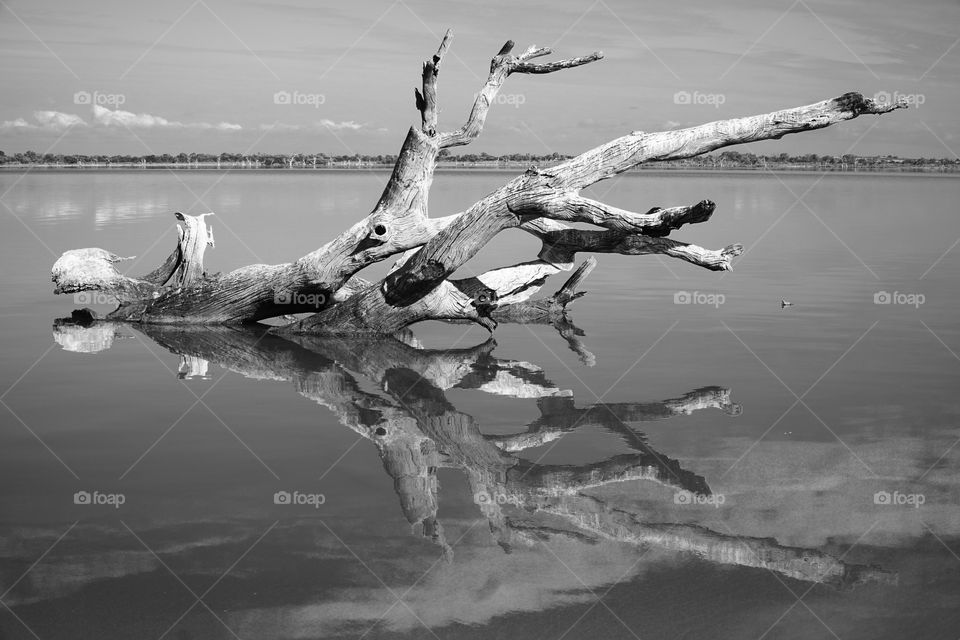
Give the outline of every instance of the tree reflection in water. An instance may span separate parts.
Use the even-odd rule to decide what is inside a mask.
[[[115,337],[133,328],[180,357],[180,378],[206,377],[210,361],[250,378],[293,382],[299,394],[334,411],[339,422],[373,443],[394,486],[405,518],[419,534],[441,547],[448,562],[454,555],[437,515],[439,500],[438,469],[457,469],[467,476],[476,505],[487,521],[494,540],[509,554],[518,545],[530,546],[556,535],[590,544],[608,540],[693,554],[711,562],[767,569],[798,580],[848,587],[867,582],[895,582],[896,576],[879,568],[849,564],[819,550],[779,545],[774,539],[726,535],[697,524],[645,521],[643,512],[602,496],[604,488],[632,481],[659,483],[690,496],[709,497],[712,493],[706,479],[651,446],[634,424],[714,409],[735,416],[741,413],[740,405],[731,401],[729,389],[707,385],[676,398],[655,402],[598,403],[579,407],[570,391],[561,390],[531,363],[495,357],[493,338],[471,348],[434,350],[422,348],[412,332],[391,337],[341,338],[298,336],[290,339],[266,333],[264,328],[119,325],[77,315],[54,323],[54,337],[67,350],[91,352],[109,348]],[[457,409],[445,395],[448,389],[474,390],[535,401],[541,414],[524,431],[509,435],[485,435],[474,417]],[[518,455],[586,426],[603,428],[619,436],[631,452],[580,465],[537,464]],[[554,325],[584,362],[594,359],[578,337],[583,334],[565,317]],[[374,383],[379,392],[366,391],[360,379]]]

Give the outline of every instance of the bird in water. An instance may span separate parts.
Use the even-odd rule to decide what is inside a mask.
[[[788,306],[793,306],[793,303],[784,299],[781,299],[781,308],[784,308]]]

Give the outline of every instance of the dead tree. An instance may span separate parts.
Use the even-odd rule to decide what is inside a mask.
[[[731,259],[743,251],[738,243],[713,251],[667,238],[675,229],[709,220],[716,206],[709,199],[689,206],[655,207],[643,214],[618,208],[579,195],[582,189],[644,163],[694,157],[724,147],[822,128],[866,114],[885,114],[906,104],[880,105],[854,92],[805,106],[663,132],[634,131],[550,168],[532,167],[462,212],[433,219],[428,214],[428,197],[439,152],[469,143],[481,133],[491,105],[504,82],[512,74],[549,74],[601,60],[602,53],[552,62],[534,62],[552,51],[533,46],[515,55],[513,41],[508,41],[491,61],[489,74],[464,125],[452,131],[438,130],[437,78],[452,36],[448,30],[436,54],[423,65],[422,86],[414,92],[421,123],[409,130],[385,190],[370,214],[317,250],[288,264],[247,266],[225,274],[205,275],[202,254],[213,238],[202,218],[176,214],[183,223],[177,248],[160,268],[139,278],[121,275],[114,266],[122,257],[101,249],[68,250],[52,267],[56,294],[95,290],[116,296],[119,306],[108,319],[157,324],[242,324],[298,312],[313,314],[275,331],[288,333],[345,334],[388,334],[425,319],[470,320],[493,330],[498,307],[528,301],[550,275],[572,268],[576,253],[663,254],[712,270],[730,270]],[[535,260],[491,270],[476,277],[450,280],[450,276],[501,231],[517,227],[540,238],[543,246]],[[391,272],[378,283],[367,282],[356,275],[363,268],[398,254],[404,254]],[[593,223],[597,230],[572,229],[569,223]]]

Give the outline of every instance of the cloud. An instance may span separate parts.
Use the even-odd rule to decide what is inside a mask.
[[[32,124],[21,118],[17,118],[16,120],[10,121],[4,121],[0,126],[0,130],[21,129],[39,128],[37,126]]]
[[[183,124],[171,122],[162,117],[145,114],[136,114],[131,112],[120,110],[113,111],[107,108],[95,104],[93,107],[94,116],[94,120],[98,123],[105,126],[120,126],[132,128],[145,128],[166,127],[175,126],[179,127]]]
[[[145,113],[138,114],[118,109],[114,111],[99,105],[93,105],[94,119],[96,123],[106,127],[119,126],[127,128],[150,129],[191,129],[224,131],[228,132],[243,130],[241,125],[227,122],[213,123],[202,122],[188,123],[168,120],[162,117]]]
[[[78,116],[56,111],[35,111],[33,115],[35,119],[39,122],[41,126],[61,130],[73,126],[86,126],[86,122]]]
[[[328,119],[323,119],[303,125],[283,123],[278,122],[271,124],[264,124],[260,125],[260,129],[264,131],[285,132],[314,132],[335,131],[350,130],[348,131],[371,130],[378,133],[386,132],[387,128],[370,129],[369,125],[352,121],[342,121],[338,122]]]
[[[357,130],[363,128],[363,125],[352,121],[347,121],[335,122],[328,119],[324,119],[317,123],[324,127],[335,130],[344,130],[342,129]]]
[[[0,130],[7,131],[24,131],[41,130],[57,132],[61,132],[73,126],[87,126],[86,122],[77,115],[54,111],[43,110],[32,113],[36,123],[29,122],[22,117],[11,121],[4,121],[0,126]]]
[[[284,132],[288,132],[301,131],[301,126],[277,122],[276,122],[271,124],[260,124],[259,129],[263,131]]]
[[[136,113],[119,109],[114,110],[100,105],[92,105],[93,119],[89,124],[80,116],[64,112],[45,110],[32,112],[35,123],[22,118],[0,122],[0,131],[10,132],[23,131],[37,131],[62,132],[71,127],[92,127],[102,129],[133,129],[142,130],[239,132],[244,130],[242,125],[223,121],[215,123],[211,122],[185,122],[167,119],[159,115],[144,113]],[[383,133],[388,130],[384,128],[372,128],[366,124],[350,120],[336,121],[329,119],[324,119],[304,124],[291,124],[283,123],[263,124],[258,127],[261,131],[322,133],[327,132],[368,130],[377,133]]]

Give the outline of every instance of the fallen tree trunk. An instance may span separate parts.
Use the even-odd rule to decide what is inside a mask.
[[[688,158],[726,147],[825,127],[866,114],[883,114],[906,105],[880,105],[855,93],[801,107],[659,133],[633,132],[550,168],[532,168],[460,213],[440,218],[428,217],[428,196],[440,150],[469,143],[481,133],[489,110],[506,78],[513,74],[546,74],[582,66],[601,59],[602,53],[548,63],[532,62],[551,50],[532,46],[516,56],[510,40],[492,60],[487,81],[477,95],[466,123],[455,131],[438,132],[437,83],[440,65],[453,37],[447,32],[436,54],[424,64],[421,88],[414,93],[422,124],[409,130],[387,185],[371,213],[331,241],[295,262],[278,265],[253,265],[210,277],[203,273],[203,249],[212,243],[212,231],[200,220],[177,213],[183,224],[177,249],[159,269],[138,279],[119,274],[114,265],[121,258],[101,249],[68,250],[52,267],[56,294],[95,290],[115,296],[120,304],[109,319],[162,324],[240,324],[296,313],[314,314],[277,331],[326,334],[391,333],[425,319],[471,320],[493,330],[498,309],[529,300],[551,274],[571,269],[576,252],[667,255],[712,270],[728,270],[743,248],[736,244],[712,251],[665,237],[684,225],[705,222],[716,208],[708,199],[691,206],[651,209],[644,214],[617,208],[579,195],[581,189],[646,162]],[[536,260],[493,270],[475,278],[452,280],[448,278],[501,231],[516,227],[539,237],[544,244]],[[370,283],[355,275],[365,267],[404,252],[399,264],[382,282]],[[566,226],[569,222],[594,224],[601,230],[581,230]]]

